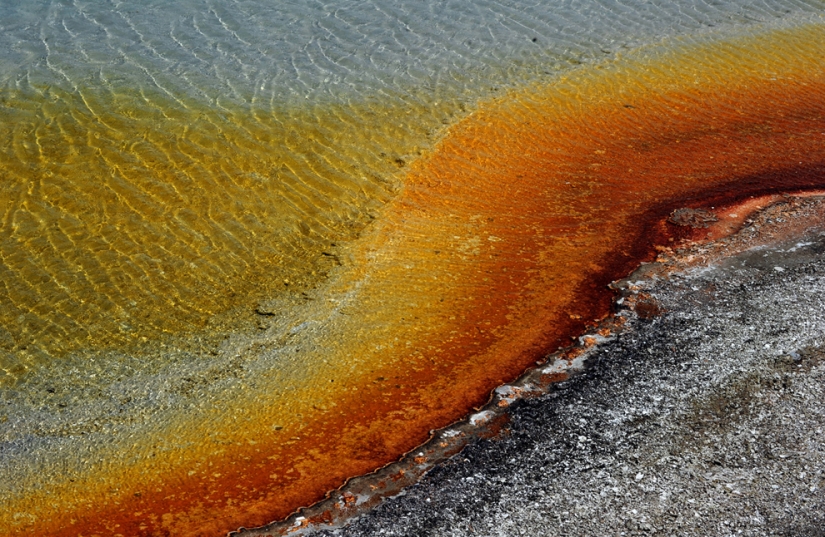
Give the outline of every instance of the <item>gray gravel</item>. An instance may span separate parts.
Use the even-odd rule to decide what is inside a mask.
[[[665,313],[648,321],[634,316],[629,330],[599,348],[587,372],[559,385],[546,396],[514,403],[510,427],[500,439],[475,441],[460,454],[436,467],[419,483],[340,529],[315,532],[315,536],[415,536],[678,535],[825,536],[825,337],[825,232],[771,248],[752,250],[716,265],[641,284]]]

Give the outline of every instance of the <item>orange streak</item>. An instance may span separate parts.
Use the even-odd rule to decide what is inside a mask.
[[[98,503],[72,515],[76,522],[44,521],[36,530],[51,535],[213,535],[243,526],[263,525],[319,498],[348,478],[392,461],[426,439],[430,430],[447,424],[486,400],[490,390],[581,332],[587,322],[608,314],[611,295],[605,285],[654,255],[654,246],[668,239],[656,225],[676,207],[731,203],[752,195],[825,187],[825,79],[821,70],[792,71],[782,83],[739,71],[726,56],[706,66],[682,57],[684,71],[662,75],[648,72],[662,64],[641,65],[601,75],[585,72],[555,86],[524,91],[489,104],[454,128],[433,154],[414,164],[402,193],[387,206],[377,228],[353,252],[371,287],[358,304],[366,311],[386,312],[385,325],[370,317],[374,333],[352,337],[351,352],[375,357],[368,370],[356,371],[343,384],[359,391],[337,391],[335,409],[318,411],[287,444],[273,434],[256,436],[259,442],[211,456],[210,481],[196,481],[180,469],[170,471],[155,489]],[[382,353],[372,349],[385,334],[411,340],[411,346]],[[688,68],[696,68],[701,83],[695,86]],[[763,42],[760,55],[772,46]]]

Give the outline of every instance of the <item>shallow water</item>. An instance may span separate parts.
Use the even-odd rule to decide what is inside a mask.
[[[4,525],[18,532],[161,534],[217,533],[267,522],[315,499],[350,476],[386,463],[425,439],[428,430],[458,418],[491,390],[603,313],[609,296],[600,287],[648,255],[661,232],[653,223],[674,204],[822,186],[822,3],[625,4],[572,2],[550,8],[515,2],[451,3],[435,10],[411,2],[310,4],[274,8],[261,3],[107,4],[44,2],[0,7],[1,84],[0,368],[2,388],[0,492]]]

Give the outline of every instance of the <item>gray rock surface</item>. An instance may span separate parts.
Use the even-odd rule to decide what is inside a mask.
[[[792,242],[747,251],[718,264],[672,275],[668,279],[638,282],[639,287],[656,300],[663,314],[648,320],[633,316],[627,331],[598,349],[587,372],[560,384],[546,396],[515,402],[509,427],[499,439],[475,441],[458,455],[434,468],[422,481],[340,529],[317,531],[314,536],[359,536],[734,535],[825,536],[825,286],[825,234],[820,229]]]

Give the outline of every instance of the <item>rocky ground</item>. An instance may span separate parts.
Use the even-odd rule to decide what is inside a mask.
[[[635,293],[646,293],[655,315],[630,315],[629,328],[594,352],[587,371],[556,386],[546,395],[512,404],[510,423],[500,438],[474,441],[459,454],[435,467],[422,481],[341,528],[308,533],[317,536],[409,536],[750,535],[825,536],[825,299],[825,232],[819,228],[729,257],[660,278],[631,281]],[[751,235],[760,234],[759,228],[784,229],[781,215],[748,224]]]

